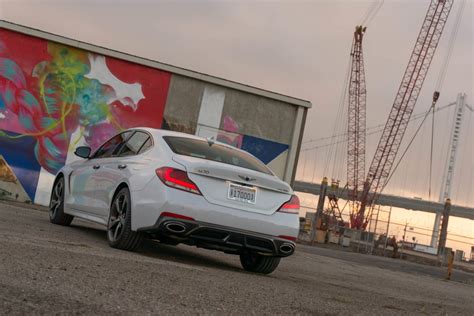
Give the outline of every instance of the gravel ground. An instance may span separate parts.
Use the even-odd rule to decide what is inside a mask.
[[[171,247],[148,240],[135,254],[109,248],[102,227],[75,219],[70,228],[49,224],[47,212],[29,207],[0,203],[0,314],[49,314],[53,313],[96,314],[324,314],[375,314],[380,315],[403,314],[474,314],[474,274],[458,271],[454,271],[454,281],[443,281],[444,269],[435,267],[429,267],[402,261],[305,246],[299,246],[296,254],[284,260],[273,274],[265,276],[248,273],[241,269],[238,257],[186,246]]]

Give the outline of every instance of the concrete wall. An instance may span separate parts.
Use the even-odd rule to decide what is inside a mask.
[[[0,28],[0,170],[0,188],[4,194],[12,193],[19,200],[30,200],[40,204],[48,204],[54,175],[65,163],[76,159],[72,152],[78,145],[88,145],[94,149],[114,134],[126,128],[141,126],[170,129],[217,139],[250,152],[272,168],[276,174],[290,182],[294,172],[296,152],[302,129],[304,111],[302,107],[197,79],[103,55],[5,29]]]
[[[297,117],[298,107],[290,104],[216,85],[177,75],[172,75],[164,116],[164,127],[178,131],[190,133],[205,137],[214,137],[218,140],[248,151],[266,163],[280,178],[285,178],[285,171],[287,171],[289,150],[292,144],[295,132],[299,134],[301,125],[297,125]]]
[[[296,117],[297,107],[289,105],[285,103],[263,97],[248,94],[235,90],[231,90],[226,93],[226,98],[223,110],[223,115],[231,118],[240,125],[241,130],[246,132],[245,134],[289,145],[291,142]],[[220,128],[225,128],[223,121]]]
[[[204,86],[203,82],[193,79],[177,75],[173,75],[172,77],[164,114],[164,127],[174,130],[188,133],[195,134],[196,130],[200,107]]]

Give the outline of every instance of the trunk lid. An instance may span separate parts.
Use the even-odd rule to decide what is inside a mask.
[[[172,160],[186,168],[189,177],[199,188],[205,199],[210,203],[217,205],[268,215],[272,214],[291,198],[292,191],[290,186],[275,176],[252,170],[232,165],[199,158],[180,155],[174,155]],[[248,197],[254,195],[255,200],[254,203],[246,201]],[[242,193],[246,198],[241,199]],[[237,192],[237,196],[233,192]]]

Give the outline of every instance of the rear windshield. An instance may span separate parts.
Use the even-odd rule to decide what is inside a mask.
[[[270,170],[260,161],[254,157],[246,153],[215,143],[211,145],[206,141],[202,140],[182,137],[168,136],[163,136],[164,139],[174,153],[223,163],[257,171],[267,174],[272,174]]]

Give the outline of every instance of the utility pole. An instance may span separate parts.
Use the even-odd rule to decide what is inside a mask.
[[[452,183],[455,167],[457,153],[460,141],[461,130],[463,119],[463,115],[465,110],[466,104],[465,105],[466,94],[460,92],[457,97],[454,120],[451,130],[451,135],[449,145],[450,149],[446,163],[445,171],[443,176],[443,180],[439,198],[439,203],[444,203],[451,195]],[[431,242],[431,247],[435,248],[438,241],[440,232],[439,232],[442,213],[436,213],[433,229],[433,232]]]
[[[404,248],[405,244],[406,232],[408,223],[406,220],[406,223],[404,227],[404,231],[402,240],[402,244],[400,252],[400,258],[402,258]]]
[[[311,233],[311,242],[313,242],[315,238],[316,234],[316,231],[318,220],[321,216],[324,208],[325,200],[327,193],[328,181],[327,177],[324,177],[321,183],[319,197],[315,215],[313,221]]]
[[[385,251],[387,247],[389,233],[389,229],[391,217],[392,207],[390,207],[389,212],[388,220],[387,221],[386,234],[386,238],[384,248],[384,257],[385,255]]]
[[[450,212],[451,206],[451,200],[447,198],[444,206],[441,227],[441,231],[438,246],[438,256],[444,257],[445,253],[446,244],[447,236],[447,231]]]

